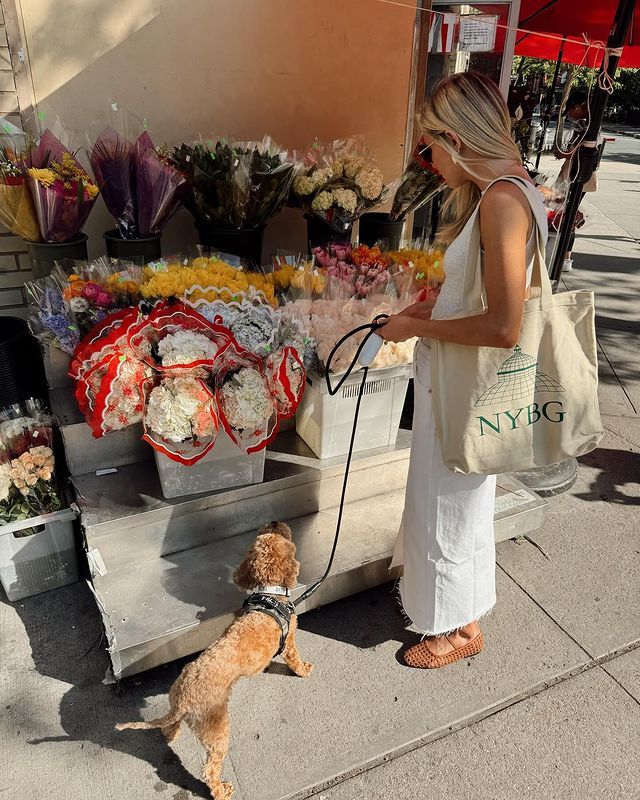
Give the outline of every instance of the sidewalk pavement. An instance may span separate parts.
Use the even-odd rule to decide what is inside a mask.
[[[450,797],[460,800],[605,800],[640,799],[640,381],[637,350],[640,302],[640,249],[637,239],[614,220],[614,210],[623,216],[640,186],[640,168],[626,164],[627,185],[619,184],[617,205],[606,212],[590,201],[586,226],[575,247],[575,269],[564,278],[569,286],[593,286],[597,294],[602,413],[607,433],[599,449],[580,461],[578,482],[569,493],[551,498],[546,524],[528,540],[506,541],[497,547],[498,605],[483,622],[487,649],[477,657],[437,671],[409,670],[400,663],[399,652],[416,637],[406,630],[389,584],[310,613],[300,619],[299,648],[317,667],[308,682],[290,676],[280,662],[255,679],[238,683],[231,704],[232,742],[223,777],[234,782],[239,800],[278,800],[316,796],[331,800]],[[158,731],[115,733],[115,721],[157,717],[167,709],[167,693],[182,664],[172,664],[125,681],[117,691],[101,682],[108,665],[99,620],[89,589],[80,584],[13,604],[0,598],[0,699],[3,709],[0,737],[5,769],[0,772],[0,797],[22,800],[206,799],[207,789],[199,780],[203,752],[188,731],[169,749]],[[602,182],[619,180],[614,153],[601,172]]]
[[[602,126],[602,130],[604,134],[623,135],[632,136],[633,138],[640,139],[640,126],[636,125],[629,125],[610,122],[605,122]]]

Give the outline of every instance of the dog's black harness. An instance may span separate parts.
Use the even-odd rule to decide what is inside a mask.
[[[295,613],[295,609],[292,602],[284,602],[279,600],[274,597],[258,592],[254,592],[247,598],[243,604],[243,608],[244,614],[255,612],[261,612],[270,616],[277,621],[281,629],[280,646],[274,657],[279,655],[283,652],[289,631],[291,618]]]

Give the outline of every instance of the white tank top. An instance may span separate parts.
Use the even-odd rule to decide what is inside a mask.
[[[442,319],[461,314],[464,310],[464,274],[471,233],[476,216],[477,208],[460,233],[451,243],[445,252],[444,261],[445,280],[431,315],[431,319]],[[536,253],[536,228],[540,228],[545,246],[548,236],[547,214],[541,195],[535,187],[524,178],[515,176],[504,176],[496,180],[507,180],[520,188],[526,196],[532,210],[533,220],[532,232],[526,245],[526,288],[530,286],[534,261]]]

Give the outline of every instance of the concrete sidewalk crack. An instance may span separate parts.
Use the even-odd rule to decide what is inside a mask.
[[[597,344],[608,364],[614,376],[628,401],[635,414],[638,414],[638,410],[635,405],[632,399],[617,373],[614,364],[613,364],[599,338],[596,337]]]
[[[600,664],[599,667],[604,674],[609,678],[613,680],[626,694],[640,706],[640,700],[636,697],[622,684],[620,680],[603,668],[602,664]]]

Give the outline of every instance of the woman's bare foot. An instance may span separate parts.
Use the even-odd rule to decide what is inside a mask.
[[[446,636],[431,636],[425,637],[423,641],[433,655],[440,656],[449,653],[458,648],[463,646],[470,641],[476,638],[480,632],[480,627],[477,621],[474,621],[458,629],[453,633]]]

